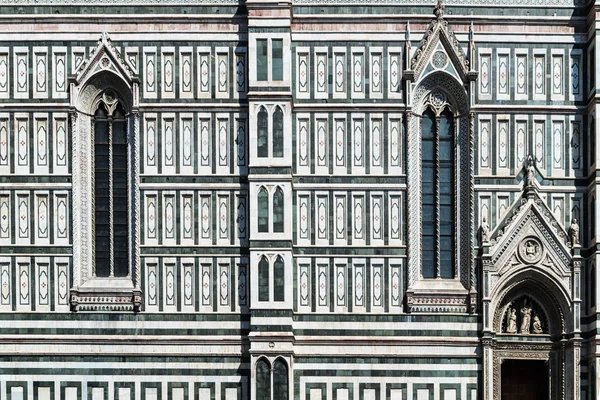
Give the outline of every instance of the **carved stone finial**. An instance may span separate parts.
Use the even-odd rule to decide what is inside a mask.
[[[445,7],[442,1],[443,0],[438,0],[436,4],[434,12],[435,16],[439,19],[442,19],[444,16],[444,11]]]
[[[490,238],[490,229],[488,223],[487,225],[486,217],[484,216],[480,227],[481,237],[481,242],[484,243],[488,243]]]
[[[579,229],[578,220],[575,218],[573,218],[569,230],[570,235],[571,243],[572,246],[576,246],[580,244],[579,235]]]
[[[101,35],[100,42],[104,43],[105,42],[110,42],[110,40],[109,35],[107,31],[103,31]]]

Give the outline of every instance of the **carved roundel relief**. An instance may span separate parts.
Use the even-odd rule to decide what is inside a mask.
[[[538,262],[541,260],[543,253],[543,248],[541,243],[538,238],[534,237],[527,237],[521,241],[518,247],[518,252],[519,256],[524,263],[529,264],[533,264]]]
[[[432,64],[435,68],[440,69],[444,68],[447,65],[448,59],[447,55],[442,51],[438,50],[433,54],[432,59]]]
[[[107,57],[103,57],[101,60],[101,64],[103,68],[108,68],[110,65],[110,61]]]

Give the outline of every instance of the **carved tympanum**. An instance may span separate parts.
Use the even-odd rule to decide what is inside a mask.
[[[526,335],[533,334],[542,334],[548,332],[545,314],[542,309],[536,301],[527,296],[523,296],[512,301],[506,309],[502,326],[502,333],[515,334],[522,334]]]

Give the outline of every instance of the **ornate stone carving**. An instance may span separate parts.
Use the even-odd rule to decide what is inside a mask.
[[[522,296],[509,303],[505,310],[502,325],[502,333],[515,334],[522,334],[526,335],[533,334],[540,334],[547,333],[547,317],[541,306],[534,300],[528,296]]]
[[[572,247],[580,244],[579,234],[579,230],[578,219],[574,218],[571,223],[569,230],[570,238]]]
[[[488,224],[487,223],[486,218],[484,215],[480,228],[480,241],[483,243],[488,243],[490,238],[490,229]]]
[[[518,249],[518,253],[522,261],[527,264],[533,264],[538,262],[541,260],[543,253],[543,248],[541,243],[538,238],[534,237],[527,237],[520,242]]]

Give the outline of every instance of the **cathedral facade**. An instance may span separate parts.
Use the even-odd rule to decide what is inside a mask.
[[[23,400],[504,400],[521,399],[600,400],[599,315],[596,187],[600,156],[596,138],[596,3],[579,0],[448,0],[444,2],[393,0],[6,0],[0,10],[0,399]]]

